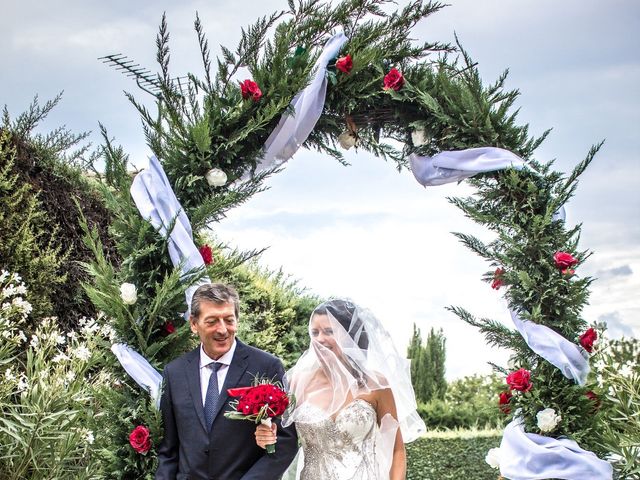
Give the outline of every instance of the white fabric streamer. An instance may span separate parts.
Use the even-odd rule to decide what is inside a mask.
[[[553,330],[546,326],[529,321],[523,321],[516,312],[510,310],[511,317],[517,329],[523,337],[525,341],[533,351],[555,366],[562,372],[564,376],[575,381],[580,385],[584,385],[590,370],[588,360],[577,345],[569,341]]]
[[[611,480],[613,473],[612,466],[607,462],[597,457],[594,453],[581,449],[576,442],[567,438],[558,439],[531,433],[526,433],[521,419],[516,417],[505,429],[500,447],[500,472],[502,476],[511,480],[532,480],[553,478],[568,480]]]
[[[242,179],[245,180],[252,175],[277,168],[290,159],[309,136],[321,116],[324,106],[327,86],[326,69],[328,64],[337,54],[347,40],[346,36],[342,33],[338,33],[328,40],[314,66],[314,76],[309,85],[295,96],[291,103],[294,113],[284,113],[279,123],[267,139],[264,146],[264,153],[254,172],[245,174]]]
[[[565,222],[566,220],[566,210],[563,204],[554,214],[552,217],[553,220]]]
[[[174,266],[181,265],[183,275],[205,267],[201,254],[193,241],[192,229],[188,218],[175,195],[161,164],[156,157],[151,156],[148,168],[137,174],[133,181],[130,191],[133,199],[142,217],[148,220],[160,234],[166,237],[168,228],[175,219],[175,225],[169,234],[168,243],[169,254]],[[186,290],[185,295],[188,308],[190,308],[192,296],[199,285],[211,282],[208,277],[204,277]]]
[[[434,186],[461,181],[478,173],[500,170],[510,167],[518,169],[524,168],[525,162],[522,158],[507,150],[495,147],[483,147],[456,151],[444,151],[432,157],[424,156],[410,155],[411,169],[417,181],[424,186]]]
[[[162,375],[142,356],[126,344],[116,343],[111,346],[112,351],[118,359],[124,369],[136,382],[141,387],[149,393],[154,401],[157,408],[160,409],[160,404],[162,380]]]

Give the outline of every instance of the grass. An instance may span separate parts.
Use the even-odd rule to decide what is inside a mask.
[[[449,479],[482,480],[498,480],[499,472],[488,465],[485,461],[486,452],[491,448],[499,446],[501,438],[501,432],[497,430],[455,430],[430,432],[425,436],[407,445],[408,467],[407,480],[445,480]]]

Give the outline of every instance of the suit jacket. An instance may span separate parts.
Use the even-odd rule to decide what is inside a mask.
[[[158,467],[155,480],[276,480],[281,476],[293,459],[297,450],[297,438],[294,427],[282,428],[278,420],[278,440],[275,454],[268,454],[256,444],[254,434],[256,425],[251,421],[230,420],[224,417],[224,412],[231,410],[226,389],[252,385],[255,376],[283,381],[284,369],[279,359],[263,351],[245,344],[236,339],[237,345],[219,399],[211,431],[206,430],[201,392],[199,368],[199,347],[171,362],[164,369],[164,388],[161,401],[161,408],[164,430],[164,437],[158,449]]]

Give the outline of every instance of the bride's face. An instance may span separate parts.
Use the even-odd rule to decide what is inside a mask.
[[[315,314],[312,318],[310,324],[310,332],[312,343],[318,344],[337,355],[341,355],[341,350],[334,336],[334,329],[330,319],[326,314]]]

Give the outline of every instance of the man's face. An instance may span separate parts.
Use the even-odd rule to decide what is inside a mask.
[[[197,319],[191,315],[190,324],[192,332],[197,333],[203,345],[205,353],[210,357],[216,360],[229,351],[233,343],[237,329],[237,319],[235,315],[235,308],[233,302],[221,303],[216,303],[204,300],[200,304],[200,313]]]

